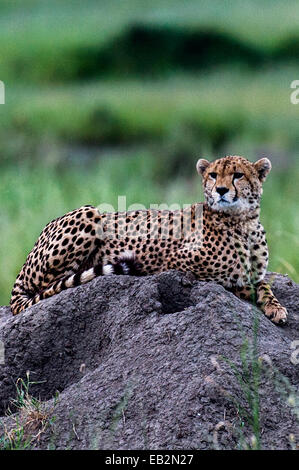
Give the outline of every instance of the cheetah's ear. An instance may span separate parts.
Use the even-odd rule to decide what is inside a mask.
[[[205,171],[210,164],[210,162],[204,159],[200,159],[197,161],[196,168],[199,175],[203,175]]]
[[[267,158],[264,158],[260,159],[256,162],[254,164],[256,170],[258,174],[259,178],[261,182],[264,182],[268,174],[271,170],[272,166],[270,160]]]

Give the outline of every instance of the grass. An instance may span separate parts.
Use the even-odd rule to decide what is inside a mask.
[[[223,68],[217,71],[201,74],[196,78],[189,75],[177,75],[169,79],[150,81],[105,81],[57,86],[37,87],[22,85],[6,86],[6,105],[0,109],[1,132],[4,142],[2,149],[2,156],[13,154],[11,149],[18,151],[14,142],[16,136],[25,136],[28,141],[37,144],[46,139],[51,139],[59,142],[96,143],[100,145],[128,145],[158,141],[160,145],[164,143],[171,143],[175,135],[181,131],[181,140],[186,131],[204,147],[209,145],[215,148],[229,139],[246,137],[255,141],[291,149],[295,149],[299,136],[297,123],[297,106],[290,103],[290,84],[297,76],[297,68],[291,67],[282,71],[270,69],[254,74]]]
[[[201,143],[197,151],[210,150],[215,151],[232,139],[245,137],[263,145],[267,144],[295,152],[298,140],[297,107],[290,104],[290,84],[298,75],[297,61],[286,61],[280,67],[273,58],[265,61],[258,69],[232,62],[226,53],[226,66],[215,64],[187,74],[183,67],[179,72],[168,62],[169,73],[166,78],[153,80],[150,73],[149,56],[159,48],[138,52],[136,57],[131,57],[134,42],[128,45],[128,55],[122,64],[116,64],[116,72],[113,77],[103,74],[100,80],[88,70],[87,60],[91,53],[91,62],[97,63],[97,57],[92,55],[97,48],[105,47],[109,60],[120,47],[120,37],[130,26],[141,22],[148,25],[204,32],[213,30],[216,35],[225,33],[266,50],[275,50],[283,40],[296,39],[299,10],[297,2],[290,0],[282,9],[281,2],[270,0],[231,1],[199,2],[192,0],[187,3],[176,0],[155,0],[150,4],[144,0],[132,0],[122,3],[105,0],[87,0],[83,4],[77,0],[53,0],[50,7],[46,0],[2,1],[0,6],[1,78],[6,84],[6,105],[0,108],[0,134],[2,142],[0,160],[31,158],[41,152],[40,146],[49,142],[78,143],[104,145],[127,145],[158,142],[164,151],[175,146],[185,153],[195,141]],[[137,66],[150,74],[145,81],[128,73],[132,60],[138,61]],[[85,73],[83,83],[75,72],[81,68]],[[298,47],[296,41],[290,48],[296,57]],[[201,57],[194,57],[194,64]]]
[[[25,379],[19,378],[16,384],[16,398],[11,400],[11,405],[17,413],[13,414],[9,409],[7,415],[11,417],[11,422],[7,425],[2,423],[3,433],[0,437],[0,450],[27,450],[31,448],[39,441],[42,434],[53,424],[54,420],[53,412],[57,401],[57,397],[55,397],[53,407],[47,410],[44,404],[30,394],[30,387],[37,382],[30,382],[29,371]]]
[[[242,327],[237,314],[236,319],[240,328],[240,335],[242,338],[242,343],[240,349],[240,358],[237,364],[233,362],[228,358],[223,356],[218,357],[228,365],[239,387],[240,394],[238,398],[229,392],[230,387],[221,391],[234,405],[237,413],[238,421],[232,428],[237,438],[237,448],[241,450],[259,450],[263,449],[263,424],[261,421],[261,413],[265,394],[264,385],[270,386],[274,392],[276,392],[282,401],[284,407],[288,407],[296,418],[299,419],[299,397],[296,389],[274,364],[268,355],[261,354],[259,346],[259,334],[260,312],[255,306],[253,309],[253,323],[251,332],[249,338]],[[294,434],[289,434],[288,438],[291,449],[294,450],[299,449]],[[215,428],[214,439],[215,449],[219,449],[218,436],[218,430]],[[220,421],[219,425],[226,425]],[[228,385],[230,380],[228,377]]]
[[[1,2],[0,36],[1,48],[1,56],[0,67],[3,80],[19,80],[20,76],[28,81],[44,82],[73,79],[76,75],[78,66],[78,57],[77,52],[91,46],[101,48],[113,41],[126,32],[130,26],[136,24],[155,25],[164,27],[183,28],[206,31],[211,30],[222,32],[232,37],[253,45],[264,53],[270,52],[286,40],[298,37],[298,25],[299,7],[295,0],[289,0],[284,6],[277,0],[240,0],[228,1],[216,0],[212,2],[191,0],[184,2],[177,0],[154,0],[150,3],[144,0],[131,0],[127,2],[88,0],[83,3],[77,0],[52,0],[51,5],[46,0],[6,1]]]
[[[258,345],[259,317],[260,313],[255,307],[253,320],[252,337],[250,341],[242,331],[243,340],[240,352],[240,366],[236,365],[226,357],[222,357],[222,360],[229,364],[230,368],[238,383],[245,402],[246,407],[241,404],[234,396],[230,396],[231,400],[235,405],[240,422],[237,429],[239,433],[239,445],[241,449],[246,449],[261,450],[261,434],[260,411],[260,385],[262,368],[261,361],[258,356]],[[249,426],[251,434],[249,443],[243,432],[245,425]]]

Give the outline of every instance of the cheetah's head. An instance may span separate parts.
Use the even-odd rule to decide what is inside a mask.
[[[196,166],[198,173],[202,175],[205,198],[208,205],[214,210],[228,212],[242,212],[257,209],[259,206],[262,193],[262,185],[271,169],[271,162],[266,158],[262,158],[253,164],[243,157],[239,156],[227,156],[212,162],[203,159],[199,159]]]

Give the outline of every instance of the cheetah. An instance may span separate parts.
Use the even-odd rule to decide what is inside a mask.
[[[253,163],[241,156],[226,156],[211,162],[205,159],[199,159],[196,165],[197,171],[202,178],[204,193],[204,202],[173,211],[154,209],[109,213],[100,213],[96,207],[84,206],[68,213],[50,222],[41,233],[20,272],[13,287],[10,305],[14,316],[40,301],[64,290],[86,283],[100,275],[149,275],[172,269],[192,273],[199,280],[216,281],[242,299],[254,301],[269,319],[276,324],[284,324],[287,319],[287,310],[278,302],[265,278],[268,261],[268,250],[264,229],[259,220],[262,185],[271,169],[271,164],[268,158],[262,158]]]

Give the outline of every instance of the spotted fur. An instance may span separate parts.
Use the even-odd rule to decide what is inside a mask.
[[[174,269],[195,274],[199,280],[216,281],[242,298],[250,300],[254,296],[261,309],[274,323],[286,323],[287,310],[281,306],[264,280],[268,262],[268,250],[264,230],[259,220],[260,200],[262,193],[262,184],[271,169],[271,162],[265,158],[253,163],[240,156],[228,156],[212,162],[202,159],[197,162],[197,171],[202,176],[205,197],[205,201],[177,211],[149,210],[101,214],[93,206],[84,206],[50,222],[41,233],[16,280],[11,296],[11,308],[14,315],[44,299],[71,287],[86,283],[100,275],[122,274],[127,275],[146,275]]]

